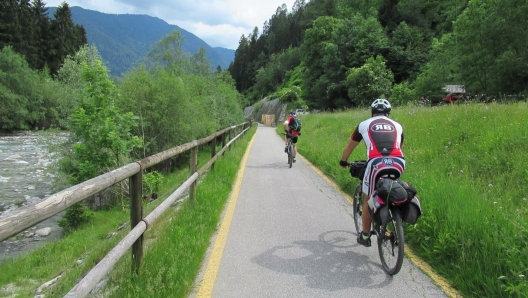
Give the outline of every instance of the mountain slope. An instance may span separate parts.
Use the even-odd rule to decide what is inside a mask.
[[[194,55],[201,47],[205,48],[207,57],[215,70],[219,64],[222,69],[227,69],[234,58],[235,50],[217,47],[213,48],[193,34],[175,25],[171,25],[158,18],[145,15],[119,14],[107,14],[75,6],[71,8],[73,21],[85,28],[89,44],[96,46],[112,75],[120,76],[141,60],[148,52],[153,45],[174,30],[179,30],[184,39],[182,49]],[[56,7],[49,7],[48,16],[53,17]]]

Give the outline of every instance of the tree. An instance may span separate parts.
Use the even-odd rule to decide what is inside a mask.
[[[301,48],[303,63],[305,67],[304,76],[303,97],[310,105],[325,109],[340,108],[354,103],[349,97],[348,87],[345,82],[348,69],[361,67],[371,56],[382,55],[387,53],[389,46],[388,39],[376,18],[372,16],[364,17],[360,13],[353,15],[351,19],[338,19],[331,17],[321,17],[316,20],[312,28],[306,31],[304,43]]]
[[[180,73],[189,69],[189,54],[183,51],[182,46],[184,38],[178,30],[174,30],[157,43],[148,54],[150,67],[159,67],[164,68],[175,73]]]
[[[85,96],[87,81],[82,78],[83,69],[82,64],[86,63],[90,64],[97,60],[102,61],[102,58],[95,46],[91,46],[83,45],[75,55],[68,55],[58,72],[55,80],[67,88],[62,89],[64,93],[59,99],[57,106],[57,110],[59,114],[59,119],[61,119],[61,126],[68,126],[64,121],[69,118],[76,106],[80,104],[82,98]]]
[[[82,62],[82,78],[86,83],[85,96],[80,101],[73,111],[69,125],[73,145],[71,156],[61,160],[62,168],[68,174],[70,184],[77,184],[123,165],[128,161],[130,152],[141,145],[141,141],[138,137],[131,134],[132,128],[136,126],[136,119],[132,113],[122,113],[115,104],[118,94],[117,89],[108,76],[108,70],[99,59],[89,62]]]
[[[442,89],[445,85],[462,83],[458,70],[458,60],[456,56],[453,56],[451,49],[455,46],[456,42],[452,34],[445,34],[440,41],[434,38],[430,55],[432,58],[427,64],[423,66],[420,73],[417,77],[414,83],[416,96],[424,97],[434,101],[440,99],[443,95]]]
[[[357,106],[364,106],[370,104],[373,99],[390,96],[393,80],[393,74],[385,65],[384,57],[378,56],[376,57],[367,59],[367,62],[362,66],[358,68],[352,68],[347,73],[346,84],[348,88],[348,93],[352,105]]]
[[[52,41],[52,37],[50,33],[50,21],[47,12],[48,8],[45,7],[46,4],[41,0],[32,0],[31,4],[32,8],[33,22],[35,26],[34,45],[35,49],[34,56],[35,61],[30,62],[31,68],[42,70],[46,67],[47,63],[46,57],[46,53],[50,50]]]
[[[19,129],[25,129],[29,128],[27,121],[29,117],[28,102],[29,89],[26,89],[24,85],[30,80],[35,79],[35,74],[29,68],[26,61],[20,55],[16,54],[11,47],[4,47],[0,52],[0,98],[2,98],[2,103],[0,106],[0,128],[8,130]]]
[[[0,50],[6,46],[12,46],[20,40],[19,28],[18,19],[18,5],[17,0],[5,0],[0,2]]]
[[[332,102],[328,100],[327,93],[328,87],[331,83],[328,78],[327,67],[325,62],[328,52],[332,52],[336,54],[336,46],[333,39],[334,32],[344,25],[344,21],[331,17],[320,17],[314,23],[313,27],[305,32],[305,39],[301,47],[302,61],[305,66],[303,88],[303,98],[307,101],[310,106],[317,106],[321,108],[333,108]]]
[[[430,43],[424,36],[418,28],[408,26],[405,22],[401,22],[393,31],[390,40],[391,45],[386,55],[387,65],[392,71],[395,77],[395,83],[400,83],[406,80],[414,81],[419,72],[421,67],[428,61],[428,56],[430,49]]]
[[[523,1],[510,0],[502,1],[489,1],[478,0],[470,1],[468,6],[454,24],[454,44],[447,50],[460,62],[458,71],[467,87],[475,92],[484,93],[515,93],[525,91],[528,78],[528,49],[525,44],[528,39],[528,21],[526,17],[528,10],[528,4]]]
[[[191,62],[192,72],[198,75],[202,76],[206,76],[210,74],[211,72],[211,66],[209,61],[206,56],[206,51],[204,47],[200,47],[199,51],[194,54],[191,59]]]
[[[74,24],[69,6],[66,2],[63,2],[57,9],[54,14],[54,18],[51,22],[50,29],[53,36],[53,40],[47,59],[49,69],[54,76],[60,68],[65,58],[69,55],[74,55],[83,45],[87,44],[86,32],[82,26]]]

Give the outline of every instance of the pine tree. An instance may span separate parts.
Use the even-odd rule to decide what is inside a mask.
[[[46,58],[46,54],[50,49],[51,45],[50,22],[51,22],[47,14],[48,8],[45,7],[46,3],[41,0],[32,0],[31,4],[32,8],[33,21],[35,28],[34,38],[35,48],[35,54],[34,52],[35,60],[30,65],[32,68],[41,70],[44,69],[47,63]]]
[[[18,34],[17,30],[18,24],[17,13],[18,5],[16,0],[4,0],[0,2],[0,49],[6,46],[12,45],[18,40],[17,36]]]
[[[15,50],[25,58],[31,68],[35,68],[36,61],[37,59],[36,55],[38,50],[36,42],[36,33],[37,27],[34,21],[34,17],[32,12],[32,8],[29,0],[20,0],[18,10],[18,32],[19,40],[17,40],[13,46]]]
[[[53,36],[53,40],[47,61],[50,70],[53,75],[56,74],[65,58],[69,55],[73,55],[79,50],[82,45],[86,44],[86,33],[83,27],[73,23],[70,7],[65,1],[57,9],[54,15],[54,20],[51,21],[51,35]]]

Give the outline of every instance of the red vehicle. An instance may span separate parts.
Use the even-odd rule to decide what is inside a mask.
[[[441,100],[446,103],[451,103],[458,100],[463,98],[466,96],[465,91],[465,86],[463,85],[447,85],[443,88],[448,94]]]
[[[443,101],[446,103],[453,103],[451,102],[456,101],[462,98],[464,98],[465,94],[466,93],[462,93],[454,92],[453,93],[449,93],[446,97],[443,98]]]

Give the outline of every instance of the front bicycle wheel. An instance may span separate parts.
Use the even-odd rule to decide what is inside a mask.
[[[358,184],[354,192],[353,197],[353,214],[355,226],[358,235],[361,233],[362,229],[362,218],[363,202],[362,183]]]
[[[404,255],[404,234],[400,210],[396,208],[390,209],[391,219],[385,226],[381,226],[377,241],[379,254],[383,268],[390,275],[394,275],[398,273],[402,266]]]

